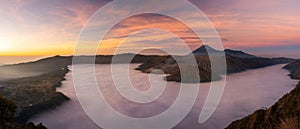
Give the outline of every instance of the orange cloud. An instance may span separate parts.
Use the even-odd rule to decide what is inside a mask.
[[[49,1],[31,0],[12,0],[10,1],[1,1],[0,10],[1,20],[0,39],[10,41],[12,49],[4,52],[0,52],[0,55],[30,55],[72,54],[77,37],[82,27],[91,15],[99,8],[109,2],[105,0],[96,1],[76,0],[68,0],[64,1],[58,0]],[[300,16],[298,6],[300,2],[296,1],[267,0],[263,1],[250,1],[244,0],[238,1],[232,0],[222,1],[212,0],[208,1],[196,0],[190,0],[206,13],[218,31],[223,41],[225,47],[230,48],[264,47],[271,46],[297,45],[300,41],[300,29],[299,25],[300,21]],[[196,47],[201,45],[201,41],[189,28],[178,21],[164,16],[154,15],[141,15],[128,18],[117,25],[109,32],[101,46],[101,53],[107,54],[112,53],[119,44],[127,37],[134,32],[149,28],[159,28],[174,33],[191,47]],[[158,47],[167,47],[171,45],[177,45],[177,40],[172,40],[173,37],[167,34],[156,32],[152,34],[144,32],[131,36],[131,39],[127,39],[129,43],[127,48],[135,49],[148,47],[147,43],[155,42],[159,43]],[[198,24],[196,20],[192,27],[197,27],[205,31],[207,25],[203,24]],[[176,10],[181,14],[189,18],[193,19],[194,14],[185,14],[184,10]],[[94,27],[101,27],[101,21]],[[205,37],[211,37],[208,33]]]
[[[177,20],[173,18],[161,15],[147,14],[141,14],[143,15],[138,15],[130,17],[122,21],[116,25],[113,29],[109,31],[105,38],[102,42],[101,48],[117,48],[120,43],[133,33],[146,29],[152,28],[156,28],[161,29],[165,31],[170,32],[174,34],[178,37],[182,39],[188,46],[193,47],[202,45],[202,43],[198,36],[188,27],[184,24]],[[132,39],[130,40],[135,40],[142,41],[139,43],[143,43],[143,40],[150,40],[154,43],[164,39],[173,38],[168,35],[166,35],[162,34],[153,36],[154,35],[150,36],[148,32],[148,34],[140,35],[135,37],[131,37]],[[164,46],[164,43],[158,42],[161,43],[157,45],[157,47]],[[141,48],[147,46],[147,44],[144,45],[146,46],[140,46]],[[179,43],[174,42],[174,45]],[[113,49],[111,50],[114,51]]]

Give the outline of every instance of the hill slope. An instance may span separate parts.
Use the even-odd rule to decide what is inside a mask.
[[[226,129],[236,129],[240,128],[245,129],[300,129],[300,83],[299,83],[294,90],[284,96],[277,102],[272,106],[266,110],[262,109],[256,111],[250,115],[240,120],[235,121],[230,124]],[[290,70],[292,74],[291,75],[292,78],[296,78],[300,76],[299,72],[295,72],[300,70],[300,60],[297,60],[285,66],[284,68]]]
[[[63,80],[65,75],[68,71],[68,69],[61,70],[46,74],[44,74],[32,77],[21,78],[5,81],[0,82],[0,93],[6,98],[14,102],[17,107],[15,117],[16,122],[23,123],[27,121],[27,119],[36,114],[48,109],[53,108],[70,99],[64,95],[60,92],[55,91],[57,86],[58,88],[61,84],[62,79]]]
[[[56,56],[52,57],[46,58],[40,60],[29,62],[17,64],[0,66],[0,81],[13,79],[40,75],[50,73],[61,70],[62,69],[67,69],[67,67],[73,63],[73,61],[72,63],[73,56]],[[114,58],[115,62],[113,63],[127,63],[129,59],[130,64],[131,63],[142,63],[149,59],[153,60],[152,59],[160,58],[163,56],[147,55],[140,55],[138,54],[136,55],[128,53],[129,54],[122,54],[111,56],[113,55],[97,55],[96,58],[92,56],[77,56],[76,59],[80,59],[81,60],[75,63],[79,64],[83,64],[90,63],[89,61],[92,59],[96,59],[95,60],[95,64],[110,64]],[[130,63],[130,59],[132,58],[131,62]]]
[[[256,111],[250,115],[240,120],[235,121],[230,124],[226,129],[300,129],[300,83],[299,83],[296,88],[289,93],[284,96],[276,103],[272,106],[266,110],[262,109]]]
[[[289,76],[291,76],[292,79],[300,79],[300,60],[296,60],[292,62],[284,67],[284,69],[286,69],[290,71],[291,72]]]

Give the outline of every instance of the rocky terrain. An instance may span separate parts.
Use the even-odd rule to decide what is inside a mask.
[[[191,66],[181,66],[181,72],[178,67],[175,67],[175,70],[168,76],[166,78],[167,81],[172,81],[181,82],[190,83],[205,82],[209,82],[218,80],[222,79],[220,78],[222,77],[216,74],[206,70],[201,67],[198,66],[198,68],[194,68]],[[200,71],[198,72],[200,73],[195,73],[196,70]],[[200,76],[195,76],[195,75],[199,75]],[[213,74],[215,75],[212,75]],[[181,76],[182,75],[184,76]]]
[[[242,119],[233,122],[225,129],[236,129],[240,128],[245,129],[299,129],[300,127],[300,82],[291,92],[285,95],[277,102],[269,108],[267,109],[261,109],[256,111],[250,115]],[[300,60],[297,60],[290,63],[283,68],[290,70],[291,74],[290,73],[291,78],[298,79],[299,79],[300,75],[299,71],[300,69]]]

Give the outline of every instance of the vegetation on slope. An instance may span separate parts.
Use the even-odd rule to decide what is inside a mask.
[[[13,101],[17,107],[15,115],[15,121],[19,123],[26,123],[27,119],[39,112],[46,110],[50,108],[53,108],[62,103],[70,99],[58,91],[57,93],[55,88],[61,86],[61,81],[63,80],[65,75],[68,71],[68,69],[61,69],[51,73],[44,74],[37,76],[22,78],[14,79],[0,82],[0,93],[6,98]]]
[[[300,82],[292,91],[284,96],[277,102],[274,105],[267,109],[261,109],[256,111],[250,115],[240,120],[235,121],[229,125],[226,129],[300,129]],[[300,72],[297,75],[295,71],[299,71],[300,69],[300,60],[297,60],[285,66],[284,68],[290,70],[292,74],[291,75],[292,79],[300,76]]]
[[[279,101],[269,108],[265,110],[261,109],[256,111],[252,114],[240,120],[238,120],[230,124],[226,129],[300,129],[300,124],[299,126],[300,120],[300,83],[299,83],[296,88],[289,93],[282,97]]]
[[[3,129],[48,129],[41,124],[35,125],[33,123],[29,123],[21,125],[16,124],[14,121],[14,115],[17,107],[15,106],[13,102],[9,100],[4,98],[0,95],[0,128]]]

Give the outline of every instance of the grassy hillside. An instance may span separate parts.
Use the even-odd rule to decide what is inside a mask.
[[[256,111],[250,115],[242,119],[235,121],[229,125],[226,129],[300,129],[300,82],[292,91],[284,96],[277,102],[274,105],[267,109],[261,109]],[[298,60],[291,63],[283,68],[287,69],[291,71],[291,77],[299,79],[300,73],[295,72],[300,70],[300,60]]]
[[[226,129],[300,129],[300,83],[299,83],[296,88],[289,93],[282,97],[279,101],[269,108],[265,110],[261,109],[256,111],[250,115],[240,120],[235,121],[229,125]]]

